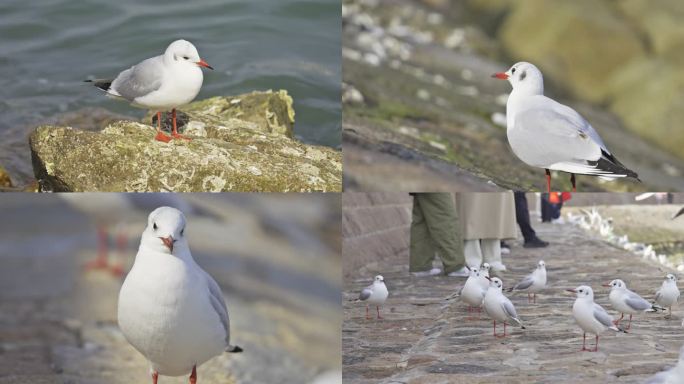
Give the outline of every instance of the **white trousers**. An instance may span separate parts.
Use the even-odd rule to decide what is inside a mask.
[[[500,239],[473,239],[471,240],[465,240],[464,245],[464,251],[466,264],[470,267],[480,267],[482,263],[486,262],[490,263],[502,261],[501,256]]]

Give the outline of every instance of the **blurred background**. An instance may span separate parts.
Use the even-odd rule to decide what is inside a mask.
[[[161,54],[172,41],[181,38],[191,41],[197,48],[201,57],[214,67],[215,71],[205,71],[204,85],[197,99],[221,95],[233,95],[257,90],[286,89],[293,98],[296,113],[295,136],[304,142],[340,148],[340,2],[335,0],[244,0],[154,1],[142,2],[130,0],[112,2],[104,0],[40,0],[29,3],[18,0],[0,1],[0,115],[0,164],[7,169],[17,185],[23,185],[32,175],[27,137],[32,127],[47,120],[55,120],[66,114],[71,124],[112,117],[108,111],[138,119],[144,115],[144,111],[105,97],[83,81],[90,76],[100,78],[111,77],[144,59]],[[83,110],[84,107],[99,107],[107,110]]]
[[[530,61],[544,73],[545,94],[575,108],[594,126],[616,157],[639,174],[643,184],[623,180],[609,184],[590,177],[580,177],[579,191],[684,190],[684,130],[680,129],[684,111],[684,53],[684,7],[676,0],[577,1],[547,0],[516,1],[512,0],[343,0],[343,75],[345,187],[357,190],[444,190],[483,191],[500,189],[539,190],[544,187],[543,171],[526,166],[512,153],[506,139],[505,105],[511,84],[489,78],[492,73],[504,70],[519,61]],[[564,173],[553,185],[568,190],[571,184]]]
[[[107,259],[111,267],[120,267],[125,275],[132,265],[149,212],[161,205],[175,206],[187,213],[187,233],[193,257],[221,285],[231,318],[231,341],[242,346],[246,352],[239,354],[223,354],[198,367],[199,382],[222,383],[308,383],[329,384],[341,382],[340,299],[341,286],[340,197],[336,194],[99,194],[3,194],[0,198],[0,331],[0,383],[117,383],[146,382],[149,378],[147,362],[124,338],[118,328],[116,318],[118,294],[124,277],[112,269],[85,269],[85,265],[93,261],[103,245],[98,243],[98,229],[107,234]],[[172,378],[162,377],[160,383],[186,383],[188,377]]]

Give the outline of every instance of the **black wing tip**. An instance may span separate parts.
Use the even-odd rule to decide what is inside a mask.
[[[610,173],[611,174],[624,175],[627,177],[633,178],[639,182],[642,182],[638,177],[637,173],[629,169],[616,159],[612,154],[602,151],[602,156],[596,163],[596,168]]]
[[[243,349],[239,346],[229,346],[226,350],[226,352],[233,353],[239,353],[243,352]]]
[[[521,329],[528,329],[526,327],[521,325]]]

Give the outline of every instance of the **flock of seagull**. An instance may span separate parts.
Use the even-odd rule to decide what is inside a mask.
[[[620,313],[620,317],[616,320],[600,305],[594,302],[594,292],[590,286],[581,285],[573,289],[565,290],[577,295],[572,308],[572,314],[577,324],[583,330],[583,343],[581,351],[598,352],[599,335],[608,330],[627,333],[631,329],[633,315],[669,310],[668,318],[672,316],[672,306],[676,304],[680,296],[675,274],[667,274],[660,288],[656,291],[654,302],[650,302],[628,288],[623,280],[617,279],[601,286],[610,288],[609,299],[612,308]],[[506,326],[510,323],[526,329],[512,302],[504,293],[502,280],[497,277],[490,277],[490,267],[488,262],[479,267],[467,267],[470,275],[460,291],[444,299],[448,301],[457,297],[468,306],[467,312],[484,310],[485,314],[493,320],[493,337],[508,337]],[[583,215],[567,214],[569,222],[589,231],[596,231],[606,240],[619,247],[640,255],[645,259],[657,261],[671,268],[676,267],[667,260],[667,255],[657,255],[652,246],[641,243],[630,242],[627,236],[617,236],[613,231],[612,218],[604,219],[594,207],[590,210],[583,210]],[[528,303],[536,303],[536,295],[547,288],[547,274],[545,261],[540,260],[534,270],[515,285],[507,289],[506,292],[523,291],[528,294]],[[380,308],[386,300],[389,294],[382,275],[377,275],[372,283],[361,291],[358,301],[366,302],[366,319],[372,319],[369,315],[369,304],[376,307],[378,319],[382,319]],[[656,383],[684,382],[684,346],[679,364],[671,370],[659,373],[649,382]],[[586,334],[595,335],[595,344],[593,348],[586,348]],[[497,322],[503,323],[503,334],[498,334],[496,330]],[[625,315],[629,315],[628,325],[624,328],[621,324]],[[680,271],[684,270],[684,265],[679,265],[676,269]]]

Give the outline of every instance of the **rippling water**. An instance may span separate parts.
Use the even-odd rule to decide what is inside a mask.
[[[340,95],[341,73],[340,45],[341,21],[340,0],[334,0],[152,1],[140,6],[139,1],[74,0],[3,1],[0,5],[0,163],[8,169],[16,181],[25,181],[32,175],[27,137],[33,125],[58,113],[90,106],[100,106],[126,115],[142,117],[145,112],[103,96],[81,81],[89,76],[102,77],[112,76],[145,58],[161,54],[169,43],[178,38],[184,38],[194,43],[202,58],[214,67],[215,71],[205,71],[204,84],[198,98],[270,89],[287,89],[294,98],[296,114],[295,134],[301,141],[340,148],[341,118]]]

